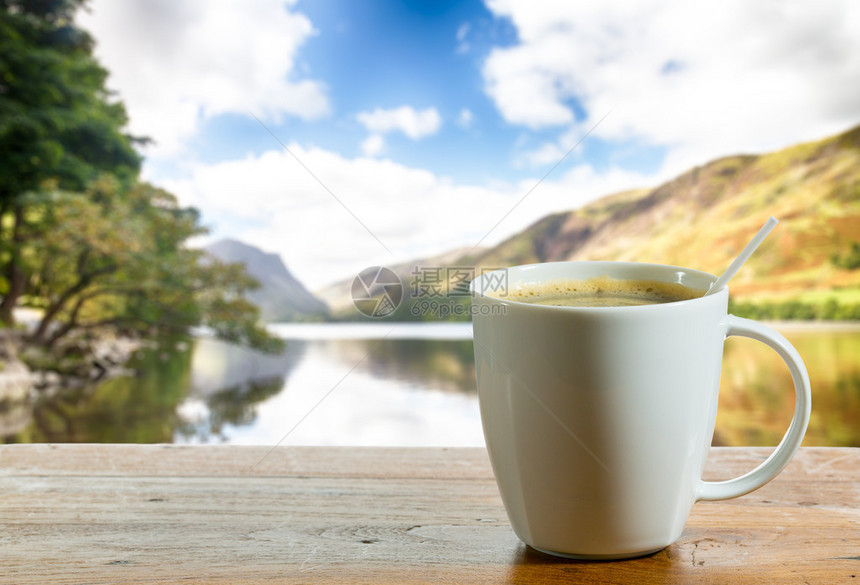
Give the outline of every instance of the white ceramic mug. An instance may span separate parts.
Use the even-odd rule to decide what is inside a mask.
[[[486,443],[501,496],[513,528],[520,539],[537,550],[563,556],[604,559],[639,556],[660,550],[679,539],[694,501],[735,498],[763,486],[783,469],[800,445],[809,420],[811,401],[809,377],[798,353],[782,335],[759,323],[727,314],[728,290],[692,300],[629,307],[561,307],[523,303],[504,298],[502,288],[563,278],[582,279],[606,275],[619,279],[646,279],[678,283],[705,290],[717,277],[703,272],[671,266],[621,262],[557,262],[516,267],[482,275],[472,282],[474,341],[479,400]],[[701,480],[715,425],[723,343],[731,335],[750,337],[766,343],[781,355],[793,375],[796,397],[795,415],[784,437],[768,459],[746,475],[726,481],[712,482]],[[484,293],[496,291],[499,299]]]

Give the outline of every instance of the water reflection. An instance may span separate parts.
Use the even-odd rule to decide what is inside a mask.
[[[28,405],[32,416],[29,423],[20,431],[5,438],[7,442],[88,442],[147,443],[172,442],[175,428],[181,423],[176,409],[188,392],[191,353],[186,346],[173,340],[166,340],[157,346],[138,353],[130,365],[141,372],[140,376],[116,378],[95,386],[87,386],[39,396]]]
[[[285,327],[281,332],[291,337],[283,354],[266,356],[206,338],[189,344],[173,340],[140,352],[132,366],[141,371],[139,376],[113,379],[99,385],[41,397],[31,403],[0,405],[0,427],[7,442],[227,442],[237,444],[412,445],[483,445],[476,395],[473,352],[467,323],[450,328],[409,325],[403,327],[347,328],[321,325]],[[753,340],[731,338],[726,346],[715,444],[727,445],[776,445],[790,422],[795,402],[788,368],[772,350]],[[860,446],[860,329],[830,330],[783,329],[806,362],[813,385],[813,411],[805,445]]]
[[[727,341],[723,366],[715,443],[726,445],[777,445],[790,423],[794,409],[793,383],[788,368],[776,353],[763,344],[749,339],[732,337]],[[860,331],[856,327],[785,325],[780,329],[801,355],[809,373],[812,389],[812,414],[803,445],[809,446],[860,446]]]
[[[446,341],[419,339],[390,339],[368,340],[349,339],[333,341],[330,345],[332,357],[346,364],[357,363],[362,356],[367,356],[360,365],[360,370],[378,379],[386,379],[421,388],[457,392],[475,392],[476,388],[473,346],[471,340],[454,340]]]
[[[194,341],[186,397],[176,408],[180,423],[175,430],[173,440],[177,442],[209,443],[230,441],[230,428],[252,426],[256,423],[258,405],[278,394],[285,388],[291,372],[303,358],[305,348],[303,343],[290,342],[282,353],[274,356],[262,354],[213,339],[203,338]]]
[[[476,398],[471,340],[389,339],[292,339],[287,342],[292,347],[302,347],[303,359],[290,374],[282,391],[258,406],[255,425],[227,428],[225,435],[231,443],[353,445],[483,445],[483,440]]]

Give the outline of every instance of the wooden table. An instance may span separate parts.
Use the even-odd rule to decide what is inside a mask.
[[[860,448],[804,448],[781,476],[757,492],[733,501],[696,504],[680,541],[647,558],[614,562],[580,562],[555,559],[526,548],[510,530],[484,449],[346,448],[267,448],[224,446],[109,445],[0,445],[0,582],[12,584],[185,583],[591,583],[780,583],[860,584]],[[708,466],[710,479],[738,475],[766,456],[769,449],[714,448]]]

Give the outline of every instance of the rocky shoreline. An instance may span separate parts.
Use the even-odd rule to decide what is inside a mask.
[[[27,347],[23,339],[25,333],[15,330],[2,330],[0,334],[0,404],[23,402],[45,393],[82,386],[116,376],[134,374],[125,365],[133,353],[144,344],[138,339],[108,335],[75,344],[73,356],[51,354],[37,348]]]

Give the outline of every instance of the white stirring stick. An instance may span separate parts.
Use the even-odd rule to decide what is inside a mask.
[[[777,224],[778,220],[771,216],[769,219],[741,252],[724,273],[713,283],[704,296],[715,293],[725,287],[728,282],[748,259]]]

